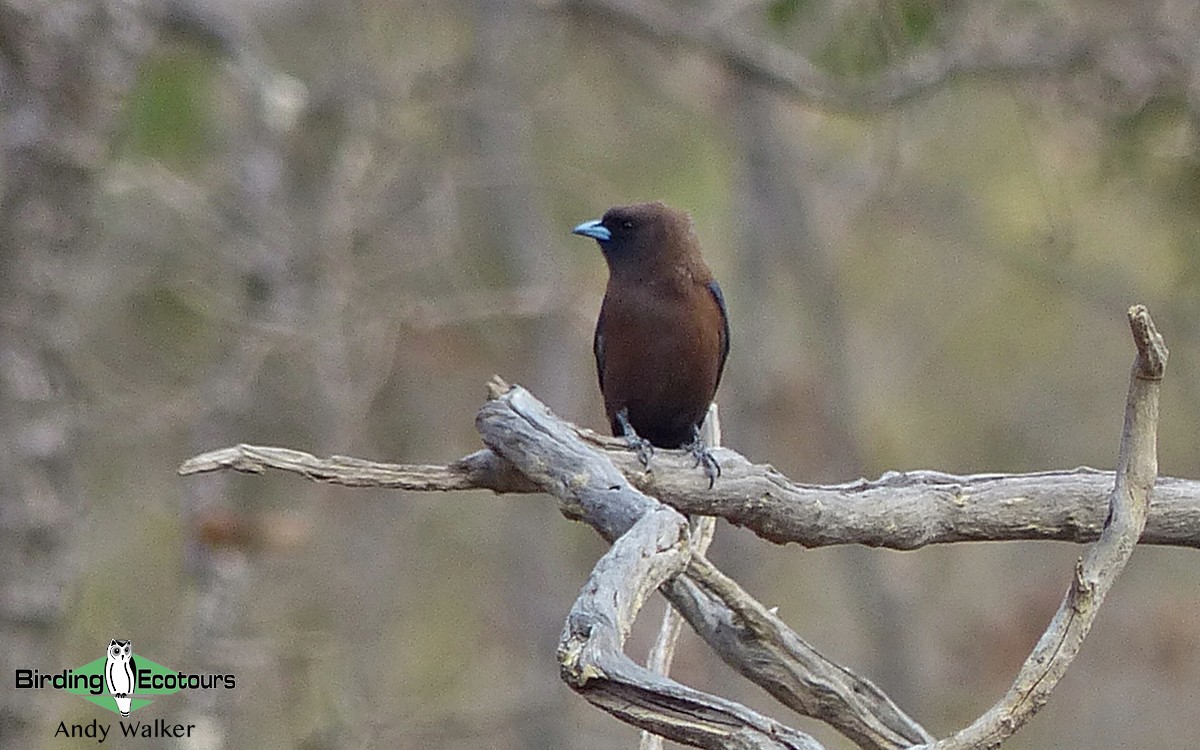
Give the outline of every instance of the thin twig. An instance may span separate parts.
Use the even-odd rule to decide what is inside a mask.
[[[647,668],[658,674],[667,675],[674,657],[676,645],[682,629],[683,617],[669,604],[664,611],[657,636],[647,659]],[[698,516],[689,519],[689,542],[692,553],[702,555],[706,553],[714,537],[716,520],[713,516]],[[721,443],[721,433],[719,411],[716,403],[711,403],[700,436],[710,448],[719,447]],[[643,730],[639,744],[640,750],[663,750],[663,737]]]

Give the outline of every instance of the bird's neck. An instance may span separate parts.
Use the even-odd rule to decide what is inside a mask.
[[[691,270],[684,264],[655,264],[640,263],[612,265],[608,269],[612,282],[622,284],[622,286],[652,288],[661,292],[682,292],[691,285]]]
[[[703,264],[697,265],[687,259],[672,259],[668,261],[649,263],[609,263],[610,283],[631,287],[640,287],[652,290],[659,295],[685,295],[696,285],[704,285],[712,276]]]

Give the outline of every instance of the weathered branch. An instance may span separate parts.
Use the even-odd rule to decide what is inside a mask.
[[[710,647],[729,665],[798,713],[824,720],[864,748],[904,748],[933,740],[932,736],[894,704],[876,685],[821,655],[777,617],[703,557],[695,553],[686,574],[665,584],[662,591]]]
[[[325,460],[291,450],[242,446],[197,456],[179,468],[185,474],[227,468],[256,472],[276,467],[328,482],[425,490],[486,488],[501,492],[545,492],[558,498],[564,515],[587,522],[615,545],[597,566],[571,613],[559,653],[565,679],[589,700],[630,723],[675,740],[704,747],[818,747],[812,739],[733,703],[692,690],[635,664],[620,650],[628,629],[649,592],[658,587],[706,642],[729,664],[797,712],[823,719],[864,748],[936,747],[942,750],[996,746],[1018,729],[1043,703],[1079,648],[1104,597],[1138,539],[1147,540],[1150,489],[1155,488],[1155,510],[1169,509],[1158,526],[1159,542],[1196,546],[1196,517],[1200,482],[1156,479],[1155,440],[1158,388],[1167,354],[1144,308],[1134,307],[1129,314],[1139,352],[1131,382],[1118,469],[1108,502],[1087,507],[1094,483],[1115,475],[1088,469],[1025,475],[953,476],[931,472],[886,475],[879,480],[831,487],[796,486],[769,467],[755,466],[731,451],[719,451],[724,476],[710,492],[689,459],[668,450],[655,454],[655,472],[643,473],[620,443],[565,424],[525,390],[495,381],[476,422],[487,448],[446,467],[388,465],[341,457]],[[860,542],[902,547],[966,539],[1100,537],[1080,562],[1062,606],[1005,698],[975,723],[952,738],[937,743],[871,683],[823,657],[689,545],[684,518],[642,493],[642,488],[686,512],[725,516],[775,540],[817,544]],[[1162,502],[1167,487],[1173,502]]]
[[[497,385],[476,419],[481,435],[493,449],[473,455],[452,467],[395,467],[339,457],[323,462],[303,453],[278,449],[236,448],[195,457],[180,468],[184,474],[223,468],[257,472],[269,467],[280,468],[313,478],[357,486],[382,486],[437,490],[478,486],[481,480],[519,492],[545,491],[558,497],[563,514],[587,522],[613,542],[658,504],[635,489],[608,459],[609,453],[593,450],[573,428],[559,420],[524,389]],[[667,585],[663,591],[684,614],[694,629],[736,668],[801,712],[810,711],[871,748],[900,748],[913,743],[895,738],[928,736],[863,679],[828,661],[779,621],[777,636],[784,645],[759,650],[758,657],[772,650],[776,657],[751,664],[736,661],[752,651],[738,646],[729,629],[747,618],[748,598],[726,602],[716,596],[697,596],[685,589]],[[697,727],[673,727],[665,718],[621,717],[658,734],[685,741]],[[675,683],[657,677],[637,688],[646,691]],[[627,682],[647,671],[635,665],[621,675]],[[826,695],[820,699],[808,699],[801,693],[814,686]],[[623,683],[621,698],[629,701],[630,684]],[[745,718],[746,726],[759,726],[756,716]],[[668,698],[675,702],[680,694],[671,688]]]
[[[764,607],[743,593],[741,597],[710,596],[698,598],[679,586],[680,577],[660,588],[700,636],[737,670],[797,711],[820,718],[868,748],[898,748],[914,744],[899,737],[922,741],[929,736],[867,681],[825,658],[777,619],[772,620],[777,630],[769,635],[780,641],[757,649],[730,636]],[[525,390],[500,384],[492,389],[494,398],[481,408],[476,424],[485,443],[509,461],[542,491],[555,494],[565,515],[585,521],[612,542],[636,520],[656,503],[634,488],[603,454],[590,449],[577,434]],[[822,693],[818,698],[807,695],[810,689]]]
[[[702,747],[725,748],[821,748],[813,739],[734,703],[686,687],[634,663],[621,649],[633,620],[649,592],[682,570],[689,558],[687,519],[634,489],[604,455],[588,448],[571,430],[525,390],[495,380],[490,387],[492,398],[481,408],[476,421],[482,439],[497,455],[502,455],[541,491],[555,495],[565,516],[586,522],[615,545],[598,563],[571,612],[558,652],[564,680],[591,702],[627,722],[673,740]]]
[[[1107,593],[1128,560],[1144,527],[1157,472],[1156,437],[1160,385],[1168,353],[1145,308],[1137,305],[1128,311],[1137,351],[1128,393],[1115,484],[1107,504],[1109,516],[1100,538],[1077,563],[1069,588],[1050,624],[1019,671],[1010,691],[991,709],[964,730],[931,746],[936,750],[969,750],[998,747],[1042,707],[1078,652]]]
[[[629,723],[672,740],[706,748],[792,748],[800,750],[820,750],[821,745],[808,736],[732,702],[696,691],[633,663],[622,651],[624,641],[645,598],[659,585],[682,572],[689,558],[687,521],[682,515],[662,505],[644,514],[630,531],[619,538],[595,567],[567,619],[558,654],[564,680],[589,701]]]
[[[477,421],[482,433],[500,436],[499,444],[512,439],[519,447],[506,449],[525,465],[515,465],[491,450],[475,453],[448,467],[379,464],[337,456],[326,460],[286,449],[240,446],[204,454],[185,462],[180,473],[189,474],[226,468],[255,473],[274,468],[350,486],[381,486],[426,491],[484,487],[505,492],[549,491],[559,497],[565,515],[587,521],[612,542],[653,503],[630,486],[625,477],[603,458],[633,458],[628,469],[633,478],[655,484],[661,481],[633,469],[635,460],[621,443],[567,426],[521,388],[485,404]],[[744,592],[731,595],[731,584],[713,589],[713,573],[706,566],[701,579],[711,582],[707,586],[690,579],[675,579],[662,590],[695,630],[725,661],[798,712],[825,720],[866,748],[900,748],[932,739],[872,684],[824,657]],[[695,474],[689,459],[668,459],[667,451],[658,451],[655,457],[656,472],[669,460],[676,464],[681,475]],[[599,505],[586,497],[567,500],[562,495],[568,490],[573,495],[608,493],[607,503]],[[550,467],[573,467],[570,481],[554,480],[548,473]],[[629,503],[616,520],[607,517],[614,507]],[[731,469],[724,450],[722,485]],[[601,445],[607,449],[602,455],[587,445]],[[769,467],[758,467],[761,471],[774,473]]]
[[[668,675],[674,656],[677,642],[682,630],[683,618],[674,606],[668,605],[665,609],[655,641],[652,646],[646,662],[646,667],[657,674]],[[689,544],[693,554],[705,555],[715,535],[716,518],[708,515],[689,519]],[[714,402],[710,405],[701,430],[701,437],[710,448],[721,446],[721,431],[718,405]],[[638,750],[663,750],[662,736],[643,730]]]
[[[890,472],[877,479],[830,486],[795,484],[768,465],[755,465],[726,447],[714,450],[722,466],[722,478],[711,491],[689,457],[674,451],[656,451],[652,472],[646,474],[622,442],[574,427],[586,444],[602,450],[636,487],[686,514],[719,516],[776,543],[794,542],[807,547],[853,544],[911,550],[930,544],[970,541],[1052,540],[1091,542],[1099,537],[1106,515],[1106,500],[1114,481],[1114,473],[1089,468],[1021,474],[954,475],[933,471]],[[500,493],[526,493],[538,491],[536,486],[490,449],[475,452],[448,466],[388,464],[337,456],[326,459],[283,448],[241,445],[205,453],[183,462],[178,472],[184,475],[227,469],[253,473],[276,469],[335,484],[426,491],[485,489]],[[1200,548],[1200,481],[1160,476],[1141,543]]]

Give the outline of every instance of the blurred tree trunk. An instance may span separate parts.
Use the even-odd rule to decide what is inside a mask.
[[[560,266],[549,255],[552,233],[536,192],[537,178],[531,156],[534,146],[530,112],[521,106],[530,99],[523,92],[526,55],[545,31],[546,18],[521,0],[474,0],[471,5],[476,40],[470,67],[470,93],[466,112],[465,151],[473,156],[464,203],[469,215],[463,218],[478,241],[478,250],[502,257],[510,286],[528,290],[555,289],[553,269]],[[514,729],[513,748],[557,748],[570,744],[560,717],[565,709],[565,693],[544,681],[544,667],[549,666],[562,616],[545,592],[558,561],[555,550],[543,542],[544,508],[523,504],[515,506],[503,530],[506,597],[515,615],[504,623],[502,637],[506,647],[515,652],[526,666],[513,687],[523,700],[521,715],[512,717]],[[572,374],[577,370],[567,362],[571,330],[562,313],[550,312],[521,322],[525,346],[519,371],[545,395],[547,402],[565,408],[581,402]]]
[[[99,3],[88,0],[59,0],[47,3],[0,2],[0,319],[0,580],[0,652],[5,653],[5,670],[23,665],[44,669],[74,666],[60,662],[54,639],[60,634],[77,563],[73,530],[85,507],[77,474],[82,451],[78,435],[81,396],[69,363],[84,326],[88,279],[80,277],[95,246],[94,208],[99,172],[108,155],[123,100],[133,84],[140,58],[151,42],[152,31],[139,2]],[[39,743],[33,691],[0,690],[0,747],[27,748]]]

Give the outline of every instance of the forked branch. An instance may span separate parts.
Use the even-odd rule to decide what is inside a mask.
[[[691,689],[637,665],[622,652],[625,635],[649,593],[657,587],[722,659],[798,713],[823,719],[863,748],[923,747],[947,750],[998,746],[1040,708],[1078,651],[1107,592],[1139,539],[1200,547],[1200,484],[1189,480],[1156,480],[1156,434],[1159,386],[1168,354],[1144,307],[1130,308],[1129,318],[1138,352],[1131,378],[1116,475],[1088,470],[1034,474],[957,477],[931,472],[886,475],[879,480],[824,488],[793,484],[769,467],[755,466],[731,451],[720,450],[723,478],[711,492],[687,459],[668,450],[656,454],[654,474],[643,473],[622,444],[563,423],[524,389],[495,380],[476,422],[487,448],[448,466],[403,466],[336,457],[325,460],[287,449],[240,446],[197,456],[180,467],[182,475],[228,468],[256,473],[273,467],[340,484],[426,490],[485,488],[500,492],[545,492],[558,498],[563,514],[590,524],[614,546],[598,563],[571,612],[558,652],[564,679],[589,700],[627,722],[679,742],[704,747],[818,748],[813,738],[731,702]],[[1004,698],[969,727],[938,743],[871,683],[823,657],[689,544],[686,518],[647,495],[653,495],[686,513],[722,516],[755,529],[766,538],[812,545],[857,542],[906,548],[961,539],[1099,538],[1079,561],[1063,603]],[[1110,482],[1107,498],[1096,499],[1099,482]]]

